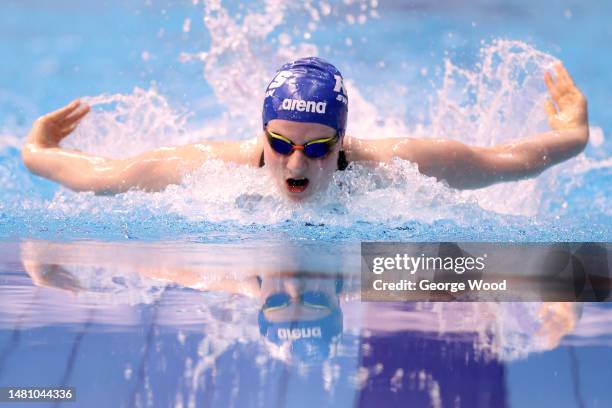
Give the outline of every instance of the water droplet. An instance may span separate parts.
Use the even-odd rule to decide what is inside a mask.
[[[183,23],[182,30],[184,33],[189,33],[191,28],[191,20],[190,18],[186,18]]]

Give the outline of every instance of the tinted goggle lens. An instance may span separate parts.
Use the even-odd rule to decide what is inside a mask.
[[[302,294],[302,303],[306,306],[313,308],[326,309],[331,309],[332,305],[329,296],[322,292],[311,291],[307,291]]]
[[[263,310],[272,310],[287,307],[290,303],[290,297],[287,293],[279,292],[280,293],[275,293],[269,296],[266,300],[263,306]]]
[[[319,158],[324,156],[329,153],[331,147],[329,142],[316,142],[309,144],[305,145],[304,149],[304,153],[309,157],[314,158]]]
[[[305,291],[300,297],[300,303],[308,307],[318,309],[332,309],[332,304],[330,298],[324,292],[310,291]],[[266,298],[266,300],[262,308],[265,311],[269,311],[287,307],[292,302],[290,297],[287,293],[281,292],[273,294]]]
[[[274,151],[281,154],[286,155],[290,154],[293,150],[293,146],[288,142],[278,138],[273,137],[269,137],[269,141],[270,145]]]
[[[333,145],[337,142],[338,136],[336,135],[333,137],[310,142],[301,147],[307,156],[314,159],[323,157],[329,153]],[[291,154],[294,149],[298,147],[288,140],[279,135],[274,134],[266,130],[266,135],[273,150],[280,154],[287,155]]]

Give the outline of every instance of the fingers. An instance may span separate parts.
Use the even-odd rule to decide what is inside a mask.
[[[586,106],[586,99],[580,89],[576,87],[575,83],[574,83],[573,79],[565,67],[560,66],[558,71],[560,76],[563,77],[564,82],[566,86],[566,92],[572,95],[576,103]]]
[[[71,113],[75,111],[81,104],[79,99],[73,101],[67,105],[57,110],[44,116],[48,119],[55,120],[60,120]]]
[[[554,65],[554,70],[556,74],[556,78],[557,88],[562,92],[567,89],[569,85],[567,79],[567,72],[561,63],[558,63]]]
[[[64,137],[73,131],[78,125],[82,118],[88,114],[90,110],[89,106],[78,101],[75,101],[65,107],[41,118],[42,120],[41,124],[49,126],[50,125],[58,129],[62,137]]]
[[[556,74],[556,83],[553,82],[550,74],[546,75],[545,73],[545,82],[546,80],[546,76],[548,76],[552,84],[556,85],[557,91],[562,94],[567,91],[572,91],[577,89],[573,80],[573,79],[565,67],[560,63],[556,63],[554,66],[554,70]]]
[[[559,64],[556,68],[557,75],[561,78],[562,78],[564,85],[568,88],[576,88],[575,84],[572,77],[571,76],[567,70],[563,65]]]
[[[90,107],[85,104],[77,104],[78,108],[67,109],[70,105],[64,108],[66,113],[63,118],[53,120],[52,118],[50,123],[46,122],[48,125],[52,125],[52,129],[55,129],[57,141],[58,142],[65,137],[74,131],[78,126],[83,117],[89,113]],[[45,116],[44,119],[49,120],[49,116]]]
[[[68,115],[63,118],[64,123],[67,124],[71,124],[77,122],[79,122],[82,118],[88,114],[90,110],[89,106],[85,104],[81,104],[79,108],[79,109],[73,111]]]
[[[555,83],[552,78],[552,77],[549,72],[545,72],[544,75],[544,80],[550,94],[554,102],[558,104],[560,96],[560,91]]]
[[[74,131],[78,126],[79,123],[77,122],[69,126],[62,128],[61,132],[61,136],[64,137],[68,135]]]

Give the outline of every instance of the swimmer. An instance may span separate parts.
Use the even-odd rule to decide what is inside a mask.
[[[22,150],[23,161],[31,172],[62,184],[76,191],[92,191],[98,194],[117,194],[133,189],[159,191],[171,184],[179,184],[186,174],[197,169],[207,160],[214,159],[268,169],[280,191],[292,201],[300,201],[327,187],[335,171],[345,169],[350,161],[375,165],[397,157],[417,164],[421,173],[438,179],[457,189],[472,189],[485,187],[500,182],[513,181],[538,175],[548,168],[580,153],[587,144],[589,136],[587,102],[567,71],[561,64],[554,65],[555,78],[547,71],[543,77],[551,97],[544,105],[551,131],[506,144],[489,147],[469,146],[454,140],[430,138],[409,138],[361,139],[346,135],[348,98],[341,73],[332,65],[319,58],[308,57],[285,64],[276,73],[266,90],[263,106],[262,134],[245,141],[209,141],[183,146],[157,149],[126,160],[114,160],[60,147],[60,142],[74,130],[90,110],[88,105],[77,100],[36,120]]]
[[[518,346],[518,352],[528,352],[526,345],[533,345],[537,351],[555,349],[564,337],[575,329],[582,315],[582,304],[575,302],[478,302],[472,303],[442,302],[436,307],[415,308],[415,302],[361,302],[361,280],[359,274],[333,274],[329,272],[300,272],[299,268],[277,269],[262,265],[247,265],[247,269],[222,262],[212,265],[201,263],[209,256],[216,256],[216,250],[166,252],[162,263],[156,257],[157,247],[96,244],[77,242],[53,242],[26,240],[20,244],[18,253],[24,269],[37,287],[51,287],[77,294],[93,293],[97,296],[104,293],[115,295],[129,288],[128,300],[132,305],[134,292],[150,279],[166,284],[203,291],[238,295],[253,299],[256,305],[257,325],[261,336],[272,351],[297,362],[319,362],[331,356],[346,326],[352,331],[358,323],[367,331],[389,333],[400,330],[410,330],[428,334],[435,333],[444,334],[476,332],[498,337],[494,343],[499,346],[510,340],[500,351],[506,352]],[[307,263],[310,258],[300,247],[287,247],[284,256],[295,265]],[[214,307],[234,309],[232,304],[215,303]],[[418,313],[387,313],[393,310],[412,310]],[[125,260],[118,272],[116,265],[116,257]],[[345,326],[343,308],[348,306],[348,322]],[[352,309],[353,301],[359,303],[357,316]],[[132,277],[134,272],[143,277],[145,281]],[[122,302],[113,298],[112,304],[116,305]],[[75,317],[67,312],[61,316]],[[78,260],[74,257],[75,253],[81,254]],[[226,314],[220,313],[217,317],[222,318]],[[196,265],[209,265],[200,268]]]
[[[238,295],[253,299],[257,305],[256,316],[260,335],[272,353],[288,362],[315,363],[330,357],[343,332],[343,314],[341,308],[341,298],[345,290],[345,282],[356,297],[358,277],[326,272],[317,272],[268,270],[266,266],[260,264],[247,269],[233,265],[220,263],[200,268],[192,267],[196,258],[187,259],[184,252],[170,252],[164,258],[164,263],[140,261],[153,258],[151,252],[140,252],[125,248],[113,248],[108,253],[100,246],[84,246],[79,243],[48,243],[29,240],[21,243],[19,254],[23,267],[36,286],[57,288],[76,294],[82,293],[111,294],[117,291],[115,276],[121,280],[121,289],[143,283],[133,275],[134,271],[147,282],[151,279],[160,283],[171,284],[200,291]],[[96,260],[86,264],[70,261],[69,254],[84,252]],[[117,255],[117,251],[124,254],[127,261],[117,276],[116,266],[109,254]],[[285,257],[297,261],[305,255],[302,251],[285,247]],[[215,297],[214,308],[220,310],[224,308]],[[198,252],[197,263],[203,261],[202,252]],[[246,309],[240,313],[250,313],[250,309]]]

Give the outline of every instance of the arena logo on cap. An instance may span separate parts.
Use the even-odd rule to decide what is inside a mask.
[[[285,98],[283,101],[281,107],[282,110],[289,110],[303,112],[309,112],[314,113],[325,114],[326,108],[326,102],[319,102]]]
[[[347,94],[343,79],[340,75],[334,75],[335,81],[334,92],[337,92],[338,94],[335,99],[346,105],[348,102]]]
[[[346,89],[344,85],[343,78],[339,75],[334,75],[335,81],[334,92],[339,92],[345,95],[347,94]]]
[[[294,340],[302,338],[311,338],[309,337],[322,338],[321,327],[315,325],[315,327],[287,329],[288,328],[279,328],[277,332],[279,339],[286,340]]]

